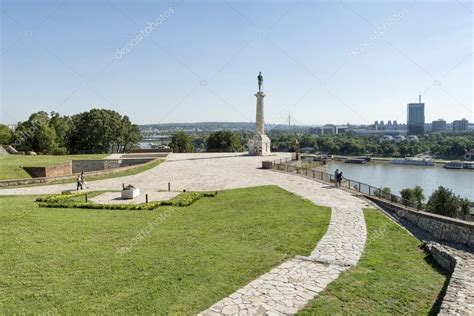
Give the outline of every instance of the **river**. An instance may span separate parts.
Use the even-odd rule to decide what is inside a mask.
[[[440,166],[428,167],[421,166],[397,165],[386,163],[380,163],[372,162],[364,165],[358,164],[353,164],[336,161],[331,161],[328,164],[329,173],[333,174],[336,168],[342,171],[345,178],[362,182],[377,187],[390,187],[393,194],[400,195],[400,190],[406,188],[412,188],[417,185],[421,186],[424,191],[425,198],[428,198],[435,189],[441,185],[450,189],[456,194],[462,197],[467,197],[470,201],[474,201],[474,170],[452,169],[446,169]]]

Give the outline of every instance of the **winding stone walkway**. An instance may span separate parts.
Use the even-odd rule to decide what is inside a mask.
[[[326,233],[309,257],[297,257],[281,264],[262,276],[239,289],[201,313],[201,315],[272,315],[293,314],[302,308],[341,273],[357,263],[363,252],[366,239],[366,228],[362,209],[367,204],[349,193],[303,177],[267,170],[259,169],[262,160],[272,160],[288,157],[288,154],[277,154],[271,157],[252,157],[239,154],[208,153],[204,154],[173,154],[168,157],[166,162],[140,175],[89,182],[90,190],[120,189],[121,183],[132,184],[140,189],[142,194],[166,189],[169,181],[173,190],[204,191],[249,187],[261,185],[275,185],[310,200],[315,204],[330,207],[332,211],[330,224]],[[21,194],[37,194],[56,193],[72,188],[75,184],[63,184],[35,187],[0,190],[0,195]]]
[[[333,207],[330,225],[327,232],[309,257],[299,256],[280,265],[212,306],[198,315],[204,316],[217,315],[281,315],[294,314],[301,309],[341,273],[357,263],[363,251],[366,238],[366,230],[362,208],[346,207]]]

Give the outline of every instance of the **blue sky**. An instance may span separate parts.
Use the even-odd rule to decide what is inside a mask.
[[[26,119],[31,112],[42,110],[58,112],[69,115],[97,107],[114,109],[138,123],[216,121],[254,121],[258,70],[264,74],[265,114],[267,123],[284,123],[289,111],[298,124],[348,123],[371,123],[375,120],[406,122],[406,103],[417,101],[420,90],[426,106],[426,121],[444,118],[449,121],[464,117],[474,122],[472,97],[473,47],[472,1],[367,1],[174,1],[47,1],[1,0],[1,97],[0,122],[11,123]]]

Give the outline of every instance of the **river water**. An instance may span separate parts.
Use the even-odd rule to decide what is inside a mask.
[[[372,162],[364,165],[347,163],[336,161],[332,161],[328,163],[329,171],[332,175],[336,168],[342,171],[345,178],[362,182],[377,187],[390,187],[393,194],[399,195],[400,190],[406,188],[412,188],[417,185],[421,186],[424,191],[425,198],[428,198],[435,189],[441,185],[450,189],[456,194],[462,197],[467,197],[470,201],[474,201],[474,170],[466,170],[446,169],[440,166],[428,167],[421,166],[399,165]]]

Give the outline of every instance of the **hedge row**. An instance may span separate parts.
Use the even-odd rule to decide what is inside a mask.
[[[45,198],[38,198],[39,207],[56,208],[70,208],[93,209],[123,210],[153,210],[162,206],[171,206],[184,207],[192,205],[196,201],[203,197],[215,197],[218,192],[206,192],[202,193],[198,192],[185,192],[180,194],[172,199],[164,201],[159,201],[137,204],[96,204],[91,202],[87,203],[78,202],[72,203],[71,202],[67,203],[67,199],[63,198],[56,199],[54,198],[62,195],[48,197],[51,199]],[[70,198],[78,196],[78,194],[63,194]]]
[[[73,192],[75,193],[67,192],[63,192],[63,193],[55,195],[50,196],[40,197],[36,199],[36,202],[57,203],[63,201],[65,201],[72,198],[85,195],[87,193],[85,192]]]

